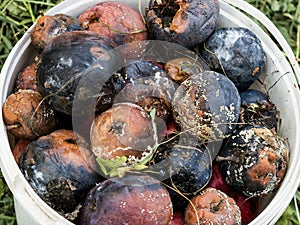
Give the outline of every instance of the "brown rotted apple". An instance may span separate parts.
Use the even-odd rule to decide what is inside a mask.
[[[19,90],[19,91],[8,96],[2,108],[4,122],[9,132],[15,136],[16,138],[32,140],[40,136],[48,134],[53,131],[56,127],[57,123],[55,111],[51,108],[45,99],[41,95],[41,94],[33,90]]]
[[[72,221],[77,215],[81,202],[89,190],[97,183],[102,181],[101,177],[93,168],[92,162],[93,156],[88,148],[87,142],[81,137],[70,130],[65,130],[61,129],[55,131],[48,135],[43,136],[27,145],[27,146],[21,156],[19,166],[26,179],[39,196],[51,207],[66,218]]]
[[[116,159],[117,157],[126,156],[129,160],[138,161],[147,155],[148,155],[152,147],[155,143],[156,137],[151,119],[148,113],[138,105],[131,103],[118,103],[95,118],[95,119],[91,127],[91,132],[90,134],[92,150],[96,156],[105,159]]]
[[[149,7],[146,12],[146,21],[148,30],[148,34],[150,39],[173,42],[186,47],[191,48],[203,42],[215,30],[219,16],[219,2],[216,0],[150,0]]]

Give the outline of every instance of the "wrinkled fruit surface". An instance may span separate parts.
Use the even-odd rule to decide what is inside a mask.
[[[214,188],[210,187],[206,188],[197,195],[193,197],[185,212],[185,224],[188,225],[203,224],[207,225],[212,224],[224,224],[237,225],[241,224],[241,213],[239,208],[236,203],[233,199],[223,192]]]
[[[227,184],[234,190],[247,196],[263,196],[272,192],[279,186],[283,179],[287,169],[289,151],[285,141],[280,138],[275,132],[260,126],[249,126],[237,131],[230,137],[221,151],[217,159],[220,164],[220,170]]]
[[[93,187],[95,183],[101,181],[100,177],[86,161],[87,158],[92,157],[87,147],[87,143],[82,139],[69,130],[57,130],[48,135],[31,142],[26,148],[21,157],[19,165],[22,172],[31,186],[41,198],[55,210],[67,218],[72,219],[77,215],[72,215],[72,212],[76,209],[83,199],[86,193]]]
[[[81,211],[80,224],[85,225],[96,225],[119,224],[121,219],[123,224],[134,225],[158,225],[168,225],[170,222],[173,214],[171,200],[166,188],[157,180],[149,176],[134,174],[126,174],[125,176],[112,178],[101,183],[94,187],[89,193]]]
[[[122,64],[122,60],[115,51],[111,51],[114,47],[114,43],[110,40],[94,32],[82,31],[73,31],[62,34],[51,40],[51,41],[45,48],[40,57],[37,68],[37,84],[43,96],[47,96],[51,105],[58,111],[71,115],[72,113],[72,104],[78,83],[80,79],[86,76],[93,76],[94,81],[80,90],[82,94],[77,97],[83,99],[85,95],[89,95],[90,89],[99,83],[103,85],[103,82],[107,81],[114,72],[114,65]],[[90,70],[96,70],[97,73],[90,72]]]
[[[174,95],[173,102],[174,107],[173,112],[175,120],[181,125],[182,129],[197,137],[201,141],[216,140],[224,138],[227,134],[232,132],[236,126],[238,120],[240,109],[240,99],[239,92],[231,81],[225,76],[216,72],[210,71],[206,71],[194,75],[185,80],[176,91]]]
[[[215,30],[219,16],[219,2],[215,0],[197,0],[185,1],[165,0],[161,1],[155,0],[151,0],[149,4],[149,8],[146,13],[146,20],[149,37],[150,39],[167,41],[176,43],[189,48],[193,47],[202,42]]]

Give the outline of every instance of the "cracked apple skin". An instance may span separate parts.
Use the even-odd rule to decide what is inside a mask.
[[[166,0],[159,1],[157,0],[150,0],[149,7],[146,11],[146,21],[149,39],[167,41],[176,43],[186,47],[191,48],[201,43],[210,36],[210,34],[215,30],[218,20],[220,7],[217,0]]]

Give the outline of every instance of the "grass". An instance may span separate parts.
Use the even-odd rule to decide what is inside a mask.
[[[0,70],[12,48],[15,44],[22,36],[27,29],[33,24],[41,12],[46,10],[54,6],[58,1],[52,0],[53,1],[47,0],[2,0],[0,6],[0,19],[1,23],[0,30]]]
[[[251,4],[262,11],[266,16],[272,20],[272,21],[277,27],[281,32],[293,50],[295,55],[300,63],[300,1],[296,0],[246,0]]]
[[[62,0],[2,0],[0,4],[0,25],[0,70],[13,46],[21,38],[24,33],[35,21],[42,11],[46,11]],[[290,45],[297,59],[300,63],[300,0],[246,0],[251,4],[265,13],[266,16],[269,17],[282,33]],[[7,186],[1,173],[0,174],[0,225],[12,225],[16,223],[13,201],[12,195]],[[298,207],[300,204],[300,191],[298,191],[288,207],[276,225],[300,225],[298,211]]]
[[[10,192],[8,187],[4,181],[2,174],[0,174],[0,225],[5,225],[3,224],[11,225],[15,224],[15,214],[13,204],[13,200],[11,192]]]

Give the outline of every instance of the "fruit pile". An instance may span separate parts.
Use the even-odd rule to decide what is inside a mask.
[[[289,161],[288,143],[278,132],[280,124],[279,111],[266,92],[251,89],[251,85],[264,73],[266,55],[259,39],[251,30],[241,27],[218,27],[220,8],[217,0],[151,0],[144,15],[125,3],[110,1],[101,2],[85,10],[77,18],[64,14],[42,15],[31,32],[32,47],[37,51],[34,61],[19,73],[13,90],[1,108],[7,129],[16,139],[12,152],[24,176],[39,196],[57,212],[75,224],[133,224],[189,225],[202,224],[248,224],[258,215],[258,198],[275,192],[284,178]]]

